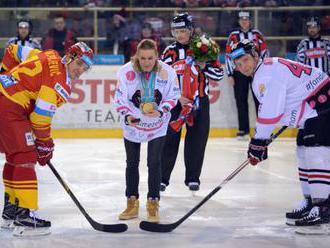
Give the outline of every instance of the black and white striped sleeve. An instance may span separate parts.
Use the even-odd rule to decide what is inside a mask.
[[[172,65],[175,61],[177,59],[172,57],[175,56],[176,56],[175,49],[174,51],[175,47],[173,44],[165,48],[165,49],[161,56],[161,60],[165,63],[169,65]]]
[[[306,39],[305,39],[301,41],[297,47],[297,61],[301,63],[306,64],[306,56],[305,51],[306,53],[306,48],[305,43],[306,45]]]
[[[328,69],[327,73],[330,77],[330,40],[326,39],[325,41],[325,45],[327,54],[327,61],[328,65],[327,69]]]
[[[223,78],[224,74],[223,68],[222,67],[219,61],[213,61],[215,62],[210,62],[206,63],[206,65],[203,71],[206,76],[210,79],[217,81],[219,81]]]

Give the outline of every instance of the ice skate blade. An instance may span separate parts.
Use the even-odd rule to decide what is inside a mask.
[[[51,233],[51,229],[48,227],[40,228],[26,227],[20,226],[16,226],[13,231],[13,236],[18,237],[26,237],[41,236],[48,235]]]
[[[250,137],[249,135],[246,135],[242,136],[238,136],[237,135],[236,140],[241,141],[249,141]]]
[[[1,225],[1,229],[11,230],[14,229],[13,220],[4,220],[3,218]]]
[[[286,225],[291,226],[296,226],[295,224],[295,220],[296,221],[300,219],[286,219]]]
[[[295,231],[297,234],[306,235],[330,235],[330,224],[323,224],[321,225],[316,226],[300,227],[295,230]]]

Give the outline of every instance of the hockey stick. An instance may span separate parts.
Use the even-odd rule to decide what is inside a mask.
[[[140,228],[143,230],[153,232],[170,232],[176,228],[195,212],[206,202],[215,194],[228,182],[233,178],[242,170],[249,164],[249,160],[247,159],[225,179],[224,179],[222,183],[215,188],[200,202],[192,209],[180,219],[173,223],[167,224],[154,223],[146,221],[144,221],[140,222]],[[282,133],[287,127],[288,126],[283,126],[277,133],[273,134],[269,140],[267,146]]]
[[[106,232],[116,233],[125,232],[128,228],[129,227],[125,224],[102,224],[95,221],[91,218],[85,210],[72,192],[68,186],[61,177],[50,161],[47,163],[49,167],[52,171],[65,190],[69,195],[84,216],[94,229],[99,231]]]

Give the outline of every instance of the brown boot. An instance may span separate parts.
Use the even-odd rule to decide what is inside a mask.
[[[153,198],[149,198],[147,201],[147,220],[150,222],[158,223],[159,221],[159,202],[158,198],[152,199]]]
[[[119,220],[126,220],[133,219],[138,217],[139,209],[139,200],[135,197],[137,196],[132,196],[128,198],[127,199],[127,207],[119,216]]]

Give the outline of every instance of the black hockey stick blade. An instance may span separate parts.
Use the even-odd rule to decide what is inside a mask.
[[[102,224],[97,222],[91,218],[83,207],[65,182],[61,177],[51,162],[49,161],[47,164],[65,190],[69,195],[81,212],[85,217],[92,227],[96,230],[104,232],[117,233],[125,232],[128,228],[129,227],[125,224]]]
[[[140,224],[140,229],[147,231],[154,232],[165,233],[173,231],[179,224],[177,222],[169,224],[164,224],[156,223],[145,221],[141,221]]]
[[[120,224],[102,224],[97,222],[93,220],[92,223],[90,220],[89,222],[95,230],[101,231],[104,232],[117,233],[121,233],[127,231],[128,227],[126,224],[118,223]]]

